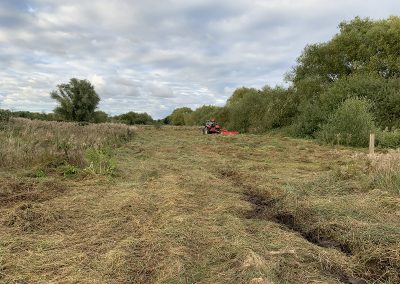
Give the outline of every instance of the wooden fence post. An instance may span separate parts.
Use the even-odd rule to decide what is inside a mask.
[[[375,133],[371,132],[370,134],[369,145],[369,154],[372,155],[374,154],[375,140]]]

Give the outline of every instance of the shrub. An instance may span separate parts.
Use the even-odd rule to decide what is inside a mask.
[[[176,125],[186,125],[185,118],[189,117],[187,115],[187,114],[191,114],[193,111],[193,110],[187,107],[181,107],[183,108],[178,108],[174,110],[170,116],[169,115],[171,124]]]
[[[321,111],[319,104],[310,102],[306,102],[299,106],[299,113],[295,119],[293,124],[291,128],[292,129],[291,133],[295,136],[302,137],[314,137],[315,133],[319,131],[321,126],[327,119]]]
[[[229,103],[228,107],[229,111],[229,119],[228,128],[241,132],[260,132],[262,131],[260,122],[264,119],[264,111],[265,99],[263,95],[258,92],[254,90],[250,89],[248,93],[242,94],[244,95],[233,102]]]
[[[111,175],[115,175],[115,172],[116,168],[115,163],[112,158],[111,148],[93,149],[88,149],[88,150],[86,154],[86,157],[89,163],[89,165],[85,170],[85,171],[93,174],[97,174],[104,175],[104,174]]]
[[[11,112],[7,110],[1,110],[0,108],[0,123],[3,122],[8,122],[11,116]]]
[[[261,92],[265,99],[265,103],[264,116],[261,122],[262,124],[261,128],[265,130],[286,126],[292,123],[293,118],[297,112],[298,99],[294,92],[291,88],[287,89],[280,87],[272,88],[265,86]]]
[[[400,78],[392,78],[386,79],[374,74],[356,74],[358,75],[349,76],[341,79],[332,84],[331,87],[321,94],[320,99],[320,104],[325,116],[329,116],[330,113],[338,108],[346,99],[358,97],[367,99],[372,103],[370,111],[374,115],[377,126],[382,127],[400,127],[400,120],[395,118],[400,117],[400,97],[398,93],[400,86]]]
[[[390,130],[386,129],[377,132],[377,145],[383,148],[399,148],[400,146],[400,131],[399,129],[395,129],[391,131]]]
[[[145,113],[128,112],[128,113],[123,114],[116,116],[114,116],[112,120],[116,122],[124,123],[130,125],[139,124],[144,125],[151,124],[153,123],[153,119],[149,114]]]
[[[221,107],[214,106],[208,105],[210,106],[204,105],[195,110],[195,111],[188,113],[185,114],[184,120],[186,125],[204,125],[204,123],[212,117],[213,117],[219,122],[220,122],[219,115],[220,110],[221,112]]]
[[[93,115],[92,120],[91,122],[96,123],[105,123],[109,121],[109,119],[108,114],[102,111],[95,111]]]
[[[225,109],[228,109],[228,127],[241,132],[253,132],[258,133],[275,128],[289,125],[291,122],[297,110],[297,98],[292,89],[287,89],[280,87],[273,88],[266,86],[261,90],[243,88],[237,89],[228,101]]]
[[[351,98],[345,101],[330,117],[327,123],[323,125],[321,130],[317,135],[318,138],[323,141],[328,143],[349,145],[354,146],[364,146],[368,145],[368,139],[370,131],[374,129],[374,120],[373,116],[369,111],[371,106],[369,102],[363,99]]]
[[[66,177],[70,177],[75,175],[78,174],[79,171],[77,167],[74,166],[67,163],[68,164],[66,164],[61,168],[64,176]]]

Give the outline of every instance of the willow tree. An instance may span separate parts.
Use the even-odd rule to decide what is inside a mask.
[[[75,78],[71,78],[68,84],[61,84],[57,86],[57,90],[55,90],[50,93],[51,97],[57,101],[59,105],[55,108],[54,112],[59,115],[64,119],[70,121],[90,121],[93,117],[98,104],[100,99],[93,86],[88,80],[80,80]]]

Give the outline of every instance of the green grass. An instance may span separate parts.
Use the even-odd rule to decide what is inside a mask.
[[[398,283],[400,207],[398,192],[389,186],[380,187],[374,175],[374,165],[361,150],[339,147],[321,146],[313,142],[274,135],[203,136],[197,128],[179,127],[142,127],[137,130],[133,140],[111,151],[115,175],[110,176],[79,174],[71,179],[56,174],[24,176],[24,171],[3,168],[0,173],[0,282],[59,283],[336,283],[364,280],[368,283]],[[329,245],[325,247],[306,240],[306,234],[319,234]],[[346,244],[351,249],[351,256],[332,245]],[[278,219],[285,214],[294,218],[294,223]]]

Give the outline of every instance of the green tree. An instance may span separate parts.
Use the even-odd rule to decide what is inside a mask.
[[[91,120],[91,122],[96,123],[104,123],[109,121],[109,118],[108,114],[103,111],[95,111]]]
[[[113,117],[113,120],[119,122],[124,123],[129,125],[140,124],[144,125],[145,124],[149,124],[153,123],[153,119],[149,114],[145,113],[140,113],[132,112],[133,111]]]
[[[376,118],[377,125],[381,127],[400,127],[399,93],[400,63],[398,55],[400,48],[400,17],[391,17],[387,19],[375,21],[370,19],[362,19],[357,17],[351,21],[339,23],[340,32],[328,42],[308,45],[298,59],[298,64],[288,76],[298,97],[298,114],[295,120],[294,130],[301,136],[309,135],[313,136],[328,119],[328,118],[346,99],[355,97],[366,98],[372,103],[371,111]]]
[[[339,80],[323,93],[320,98],[320,104],[323,112],[327,117],[341,105],[346,99],[355,97],[368,99],[372,103],[371,110],[375,117],[377,125],[382,128],[396,128],[400,127],[400,78],[389,78],[387,79],[373,73],[374,74],[355,74]]]
[[[193,110],[187,107],[182,107],[174,110],[170,116],[170,120],[173,125],[186,125],[185,121],[185,117],[187,114],[191,114],[193,111]]]
[[[339,24],[340,31],[333,39],[325,43],[312,44],[307,46],[298,60],[298,64],[294,69],[294,73],[290,76],[297,87],[303,87],[304,83],[312,81],[313,88],[309,91],[307,95],[311,96],[327,83],[332,83],[343,77],[347,76],[354,73],[375,73],[384,78],[396,77],[400,77],[400,62],[398,59],[398,50],[400,50],[400,17],[392,17],[385,20],[374,21],[369,19],[362,19],[358,17],[349,22],[343,22]]]
[[[63,119],[71,121],[90,121],[93,117],[98,104],[100,99],[95,90],[93,85],[87,80],[80,80],[75,78],[71,78],[68,84],[61,84],[57,86],[58,89],[51,92],[51,98],[55,99],[60,105],[53,111],[57,114],[60,115]]]
[[[8,122],[11,116],[11,112],[7,110],[0,109],[0,122]]]
[[[219,114],[221,110],[221,107],[214,106],[208,105],[203,105],[195,110],[195,111],[186,114],[185,119],[185,124],[190,125],[202,125],[208,120],[212,117],[214,117],[219,123]]]
[[[227,101],[226,105],[229,107],[232,107],[238,103],[246,96],[250,94],[253,94],[258,92],[258,90],[254,88],[240,87],[235,90],[231,96]]]

